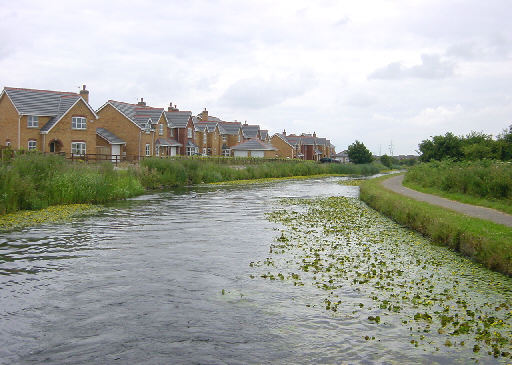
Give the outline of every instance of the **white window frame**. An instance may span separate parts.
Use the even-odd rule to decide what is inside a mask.
[[[84,142],[72,142],[71,145],[71,154],[74,156],[86,155],[86,143]]]
[[[151,156],[151,150],[150,145],[148,142],[145,146],[145,156]]]
[[[238,143],[242,142],[241,141],[241,134],[238,134]]]
[[[87,121],[85,117],[72,117],[72,129],[79,130],[85,130],[87,127]]]
[[[205,132],[207,131],[203,132],[203,145],[206,145],[207,143],[207,132]]]
[[[159,135],[161,135],[161,137],[164,133],[164,126],[163,124],[159,124]]]
[[[193,137],[192,132],[192,128],[187,128],[187,136],[188,138],[192,138]]]
[[[37,141],[35,140],[28,140],[28,149],[29,151],[36,150],[37,148]]]
[[[186,151],[187,156],[192,156],[193,154],[193,152],[194,148],[192,147],[188,147],[187,146]]]
[[[155,156],[159,156],[160,155],[159,151],[160,153],[159,149],[160,151],[160,147],[161,146],[157,145],[155,147]]]
[[[203,150],[202,154],[203,156],[207,156],[207,148],[205,147],[203,147],[202,152]]]
[[[227,143],[228,138],[227,135],[222,135],[222,139],[223,143]]]
[[[223,149],[222,151],[222,155],[225,157],[229,157],[231,155],[231,151],[228,147],[228,149]]]
[[[38,116],[30,115],[27,118],[27,127],[30,128],[38,128]]]
[[[174,129],[172,128],[170,128],[170,137],[174,137]]]

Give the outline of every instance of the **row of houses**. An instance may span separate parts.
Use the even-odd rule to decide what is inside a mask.
[[[86,155],[107,156],[118,159],[138,159],[148,156],[190,156],[194,155],[215,156],[282,158],[299,158],[309,160],[318,160],[323,157],[330,157],[335,154],[334,147],[326,138],[317,137],[316,134],[287,135],[285,131],[270,136],[268,130],[261,129],[259,125],[254,125],[238,122],[228,122],[210,115],[206,109],[194,116],[191,111],[181,111],[171,103],[167,109],[149,106],[142,98],[136,104],[112,100],[108,101],[95,111],[89,104],[89,92],[84,85],[79,93],[5,87],[0,95],[0,144],[16,149],[37,150],[46,153],[60,153],[72,156]]]

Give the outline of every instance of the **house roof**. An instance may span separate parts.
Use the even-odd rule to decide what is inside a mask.
[[[273,138],[275,136],[279,137],[281,139],[287,144],[292,147],[294,147],[294,145],[289,141],[288,140],[285,135],[279,133],[275,133],[277,134],[273,134],[275,135],[271,137]]]
[[[262,140],[266,140],[267,139],[269,134],[268,135],[268,130],[261,130],[260,128],[260,136]]]
[[[222,121],[218,123],[219,127],[220,134],[225,134],[234,135],[238,134],[241,126],[241,122],[226,122]]]
[[[136,124],[142,129],[145,128],[147,123],[151,120],[151,124],[157,124],[164,110],[163,108],[156,108],[144,106],[111,100],[107,103],[109,103]]]
[[[196,144],[189,140],[186,145],[188,147],[198,147]]]
[[[188,124],[189,118],[190,118],[192,113],[189,111],[165,111],[165,116],[169,124],[170,129],[171,128],[186,128]]]
[[[200,131],[204,131],[205,129],[209,132],[213,132],[215,129],[218,123],[216,122],[196,122],[194,125],[196,130]]]
[[[157,145],[159,145],[165,147],[179,147],[183,146],[182,144],[173,139],[162,138],[158,138],[155,143]]]
[[[294,146],[298,145],[301,141],[301,136],[291,135],[286,135],[279,134],[279,136],[280,136],[291,145]]]
[[[251,140],[241,143],[231,148],[233,150],[276,150],[276,148],[271,145],[255,139],[251,139]]]
[[[109,144],[113,145],[117,145],[126,144],[126,142],[111,132],[104,128],[97,128],[96,130],[96,134],[107,141]]]
[[[2,93],[7,95],[14,105],[20,115],[49,116],[50,120],[39,130],[42,132],[48,132],[79,100],[83,101],[97,119],[96,113],[78,93],[20,88],[5,87]]]
[[[258,125],[254,125],[244,124],[242,125],[241,126],[244,139],[245,138],[257,138],[258,136],[258,131],[260,130],[260,126]]]

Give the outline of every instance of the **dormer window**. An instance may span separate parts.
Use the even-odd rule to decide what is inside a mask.
[[[84,117],[72,117],[72,129],[86,130],[86,118]]]
[[[27,127],[30,128],[38,128],[38,116],[34,116],[30,115],[27,120]]]

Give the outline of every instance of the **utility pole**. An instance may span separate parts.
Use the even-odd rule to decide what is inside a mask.
[[[391,139],[391,141],[389,147],[390,156],[393,157],[393,143]]]

